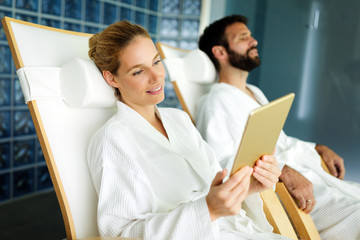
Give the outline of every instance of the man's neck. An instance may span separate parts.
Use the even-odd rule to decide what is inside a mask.
[[[247,91],[246,84],[249,73],[249,72],[238,69],[231,66],[225,66],[227,67],[222,67],[222,68],[219,72],[219,82],[227,83],[228,84],[238,88],[243,91],[245,92]]]

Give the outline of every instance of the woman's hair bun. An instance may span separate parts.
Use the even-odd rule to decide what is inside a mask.
[[[100,37],[100,33],[97,33],[93,35],[89,40],[89,49],[88,54],[90,58],[90,59],[94,60],[95,54],[96,56],[96,49],[98,42],[98,41]]]

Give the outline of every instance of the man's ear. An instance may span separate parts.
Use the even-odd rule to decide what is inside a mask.
[[[107,83],[111,86],[114,87],[118,88],[118,83],[117,83],[115,78],[111,72],[106,70],[107,71],[103,71],[102,74]]]
[[[222,46],[216,45],[218,46],[213,46],[212,48],[212,52],[215,58],[219,60],[222,60],[227,58],[227,53],[226,49]]]

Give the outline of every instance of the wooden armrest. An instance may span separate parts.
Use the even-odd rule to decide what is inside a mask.
[[[287,190],[283,182],[278,182],[276,185],[276,192],[279,196],[284,206],[287,211],[289,216],[292,221],[295,228],[300,238],[300,239],[304,239],[319,240],[321,239],[319,234],[311,217],[310,214],[307,214],[301,210],[300,210],[292,197]]]
[[[327,166],[322,157],[321,158],[321,165],[324,170],[328,173],[330,174],[330,172]]]
[[[274,233],[277,233],[290,238],[293,239],[297,239],[297,236],[286,213],[273,189],[269,189],[260,193],[260,195],[263,201],[263,208],[267,219],[274,229]]]

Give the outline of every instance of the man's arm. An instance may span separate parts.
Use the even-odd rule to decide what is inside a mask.
[[[318,144],[315,147],[316,150],[322,158],[327,166],[331,174],[332,175],[340,179],[343,179],[345,174],[345,170],[344,163],[343,159],[332,150],[324,145]]]
[[[302,175],[300,173],[286,165],[282,168],[282,173],[279,178],[285,185],[287,189],[297,203],[300,209],[309,214],[315,206],[316,202],[313,192],[313,184]]]

